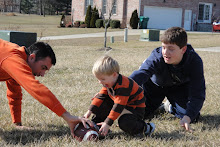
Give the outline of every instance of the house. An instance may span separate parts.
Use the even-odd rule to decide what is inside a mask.
[[[121,28],[129,27],[129,22],[133,11],[137,8],[139,16],[149,17],[148,28],[155,29],[166,29],[170,27],[175,26],[183,27],[187,30],[210,31],[212,30],[212,22],[216,19],[220,19],[220,0],[161,0],[116,0],[116,3],[113,8],[113,14],[111,18],[114,19],[120,20],[121,24]],[[108,17],[109,7],[108,2],[112,0],[72,0],[72,12],[71,16],[73,21],[84,21],[85,19],[86,12],[88,5],[95,7],[102,11],[106,18]]]

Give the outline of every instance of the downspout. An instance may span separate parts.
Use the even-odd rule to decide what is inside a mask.
[[[139,7],[138,14],[138,18],[140,18],[141,6],[141,0],[139,0]],[[138,22],[138,29],[140,27]]]
[[[138,13],[138,17],[140,17],[140,13],[141,5],[141,0],[139,0],[139,8]]]

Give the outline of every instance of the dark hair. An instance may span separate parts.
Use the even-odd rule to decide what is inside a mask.
[[[187,45],[187,34],[185,30],[183,28],[179,27],[172,27],[168,29],[162,34],[161,39],[160,37],[161,42],[166,43],[175,44],[181,48]]]
[[[35,61],[37,61],[43,59],[47,57],[50,57],[51,59],[52,64],[55,65],[56,63],[56,59],[55,54],[50,45],[46,43],[42,42],[36,42],[27,48],[25,50],[28,56],[33,53],[37,56],[36,57]]]

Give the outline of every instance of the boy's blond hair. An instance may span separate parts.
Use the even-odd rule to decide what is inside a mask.
[[[120,70],[118,62],[111,57],[107,55],[106,55],[104,56],[103,56],[97,60],[94,64],[92,71],[94,75],[98,75],[102,74],[107,75],[112,75],[114,72],[119,73],[119,69]]]

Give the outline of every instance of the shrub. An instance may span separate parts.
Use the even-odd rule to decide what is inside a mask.
[[[96,28],[100,28],[103,27],[103,19],[97,19],[95,24],[96,26]]]
[[[78,27],[81,28],[86,28],[87,26],[87,24],[82,24]]]
[[[139,21],[137,10],[134,10],[130,19],[130,25],[132,29],[137,29],[138,25],[138,21]]]
[[[65,27],[66,23],[65,15],[62,15],[60,22],[60,27]]]
[[[99,18],[98,9],[97,11],[96,6],[92,11],[91,21],[90,22],[90,26],[91,28],[95,28],[97,26],[95,24],[97,19]]]
[[[120,28],[120,21],[118,20],[111,20],[110,23],[110,27],[113,28]]]
[[[79,27],[80,25],[80,21],[75,21],[73,27]]]
[[[66,27],[73,27],[72,22],[68,22],[65,26]]]
[[[105,23],[109,22],[108,21],[108,20],[107,18],[104,22],[103,20],[103,27],[105,27]],[[107,28],[110,27],[110,22],[107,27]]]
[[[92,10],[91,5],[89,5],[87,9],[85,20],[85,23],[89,29],[90,26],[91,16],[92,15],[91,8]]]
[[[80,25],[85,24],[85,22],[84,21],[80,21]]]

